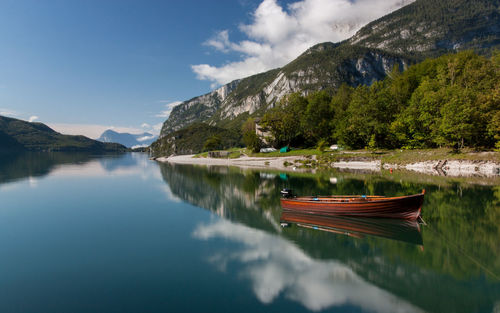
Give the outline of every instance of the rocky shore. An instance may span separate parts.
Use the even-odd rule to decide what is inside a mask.
[[[392,164],[387,163],[383,165],[383,169],[404,169],[425,174],[438,175],[454,176],[458,177],[479,176],[491,177],[492,176],[500,176],[500,164],[490,161],[447,160],[434,161],[418,162],[404,165]]]

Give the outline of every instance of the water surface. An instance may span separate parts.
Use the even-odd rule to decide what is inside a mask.
[[[219,312],[320,312],[497,312],[500,308],[500,188],[497,179],[455,179],[408,174],[367,174],[340,172],[309,174],[243,170],[237,168],[158,164],[142,154],[128,154],[116,156],[95,156],[79,154],[37,154],[0,156],[0,312]],[[281,228],[283,218],[279,202],[279,190],[285,186],[300,194],[367,194],[400,195],[416,193],[425,188],[424,218],[428,225],[362,225],[369,230],[392,227],[396,230],[382,236],[316,227],[288,223],[289,227]]]

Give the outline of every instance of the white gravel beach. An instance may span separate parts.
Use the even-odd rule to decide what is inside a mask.
[[[304,171],[306,169],[300,169],[292,165],[285,166],[285,162],[292,164],[298,160],[306,160],[306,158],[302,156],[274,157],[251,157],[245,156],[233,159],[227,158],[205,158],[201,157],[195,158],[194,155],[176,155],[178,156],[163,157],[157,158],[156,161],[173,163],[178,164],[191,164],[208,165],[231,166],[236,166],[246,168],[269,168],[276,169]]]

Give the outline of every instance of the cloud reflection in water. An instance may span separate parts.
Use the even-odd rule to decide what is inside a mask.
[[[359,307],[366,311],[383,312],[423,312],[419,308],[366,281],[354,272],[346,265],[334,260],[315,260],[308,256],[296,245],[280,237],[252,228],[225,220],[219,220],[213,223],[198,226],[193,233],[194,237],[203,240],[222,238],[242,244],[242,249],[233,253],[224,254],[216,252],[210,259],[219,269],[223,269],[228,262],[240,262],[243,267],[242,276],[249,279],[256,297],[263,303],[269,304],[281,294],[290,300],[297,301],[310,310],[317,311],[331,307],[349,304]]]

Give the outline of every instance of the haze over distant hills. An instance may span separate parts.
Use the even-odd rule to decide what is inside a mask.
[[[150,133],[145,132],[141,134],[137,134],[123,133],[116,132],[110,129],[109,129],[104,132],[101,135],[97,140],[103,142],[108,142],[108,143],[112,142],[121,144],[129,148],[144,147],[148,146],[158,138]]]
[[[126,151],[126,147],[120,144],[112,143],[104,143],[82,136],[64,135],[55,131],[43,123],[35,122],[28,122],[12,118],[0,116],[0,152],[35,151],[67,151],[104,152],[113,152]]]
[[[239,129],[244,121],[251,116],[261,116],[284,96],[294,92],[305,94],[320,90],[335,90],[343,83],[351,86],[368,85],[387,76],[397,64],[401,70],[428,57],[435,57],[446,53],[472,49],[478,53],[487,55],[500,46],[500,21],[499,0],[478,0],[474,1],[460,0],[418,0],[406,6],[366,25],[351,38],[339,43],[324,43],[313,46],[293,61],[283,67],[234,81],[206,94],[183,102],[174,108],[162,128],[159,141],[156,147],[176,144],[169,135],[176,131],[176,137],[180,136],[179,131],[194,123],[204,123],[214,126],[230,129]]]

